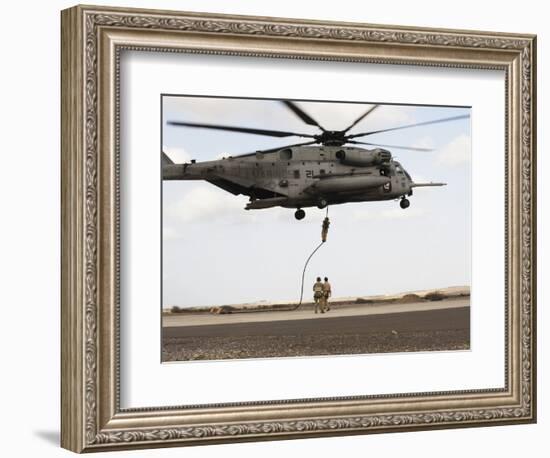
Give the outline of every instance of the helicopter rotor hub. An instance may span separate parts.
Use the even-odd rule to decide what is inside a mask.
[[[341,146],[345,144],[347,140],[347,138],[344,131],[323,131],[322,134],[316,135],[315,138],[318,142],[326,146]]]

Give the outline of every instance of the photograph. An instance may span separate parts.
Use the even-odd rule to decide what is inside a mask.
[[[162,127],[159,163],[162,202],[161,229],[161,266],[162,362],[350,355],[383,353],[470,350],[471,222],[471,106],[441,106],[363,101],[266,99],[187,94],[161,94]]]

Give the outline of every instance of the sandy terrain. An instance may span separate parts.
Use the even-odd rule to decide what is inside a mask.
[[[422,290],[415,290],[396,294],[342,297],[336,297],[331,299],[331,303],[336,306],[347,306],[357,304],[373,304],[378,305],[396,303],[427,302],[430,295],[437,294],[448,299],[465,298],[469,299],[470,295],[470,288],[467,286],[454,286],[445,288]],[[238,304],[188,307],[168,306],[163,309],[163,315],[166,316],[182,314],[185,315],[201,313],[219,313],[220,309],[224,309],[230,313],[247,313],[261,311],[271,311],[283,309],[291,309],[298,305],[298,301],[293,301],[275,302],[263,300],[261,301]],[[313,307],[312,298],[306,293],[302,303],[299,308],[302,310]]]
[[[295,310],[286,310],[280,311],[236,313],[226,314],[199,313],[191,314],[171,314],[163,316],[162,324],[165,328],[237,323],[290,320],[309,320],[313,317],[320,319],[333,318],[337,316],[348,316],[371,315],[429,310],[435,310],[469,306],[469,298],[453,298],[434,302],[386,303],[359,304],[355,302],[347,303],[331,303],[330,313],[314,315],[314,307],[310,303]]]

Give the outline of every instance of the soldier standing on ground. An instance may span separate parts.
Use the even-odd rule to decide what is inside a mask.
[[[324,299],[323,284],[320,277],[317,277],[317,279],[313,286],[314,297],[315,311],[316,315],[318,312],[318,308],[320,308],[322,314],[323,312],[324,314],[324,308],[323,303]]]
[[[331,289],[331,285],[328,281],[328,277],[324,277],[323,290],[323,308],[327,311],[331,310],[329,305],[328,304],[328,300],[330,296],[331,298],[332,293]]]

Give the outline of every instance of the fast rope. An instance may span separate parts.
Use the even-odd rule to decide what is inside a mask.
[[[328,217],[328,207],[327,205],[326,215],[323,221],[322,225],[321,238],[321,242],[313,251],[309,256],[306,261],[302,272],[301,285],[300,300],[298,304],[289,310],[294,311],[300,307],[303,301],[304,283],[306,270],[309,263],[311,259],[314,255],[326,242],[328,231],[330,225],[330,221]]]

